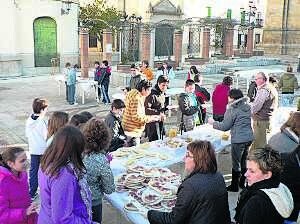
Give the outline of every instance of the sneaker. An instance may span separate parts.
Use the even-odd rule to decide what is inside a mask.
[[[78,105],[78,103],[76,102],[72,105]]]

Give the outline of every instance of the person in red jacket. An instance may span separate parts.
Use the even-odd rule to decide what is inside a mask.
[[[230,89],[231,84],[232,86],[233,81],[232,77],[228,76],[226,76],[223,78],[223,82],[221,84],[217,84],[214,90],[212,95],[213,113],[213,119],[220,122],[223,121],[225,112],[226,111],[226,107],[228,103],[228,96]]]

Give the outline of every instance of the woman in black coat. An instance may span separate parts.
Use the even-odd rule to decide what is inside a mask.
[[[280,183],[280,174],[282,169],[280,153],[267,146],[262,149],[251,150],[247,158],[247,171],[245,174],[247,181],[247,186],[240,194],[236,209],[236,213],[234,218],[237,224],[282,224],[285,218],[287,218],[291,215],[293,208],[293,198],[291,193],[285,184]]]
[[[151,210],[147,214],[150,224],[225,224],[230,223],[230,216],[228,202],[228,196],[223,176],[217,172],[217,164],[214,150],[210,142],[206,141],[194,141],[187,146],[187,152],[185,158],[185,169],[189,174],[182,184],[178,188],[176,205],[170,213]]]

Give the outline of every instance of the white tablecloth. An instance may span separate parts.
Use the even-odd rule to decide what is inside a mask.
[[[207,140],[211,141],[215,148],[215,152],[219,152],[227,146],[230,145],[230,140],[226,141],[221,141],[221,136],[223,132],[213,129],[211,125],[203,125],[198,127],[194,130],[183,134],[183,138],[188,137],[192,137],[194,141],[195,139],[203,140]],[[165,146],[159,147],[160,143],[159,140],[155,142],[152,142],[147,150],[154,152],[160,152],[169,155],[169,159],[165,160],[155,161],[154,160],[153,167],[164,167],[172,165],[177,163],[183,161],[186,151],[186,146],[175,149],[170,148]],[[116,192],[105,196],[108,201],[116,208],[126,217],[133,223],[138,224],[149,224],[149,223],[146,217],[139,213],[131,212],[124,212],[124,206],[129,200],[127,192],[120,193]],[[115,177],[122,173],[126,172],[126,168],[124,164],[128,158],[124,159],[113,159],[111,162],[111,168]],[[143,165],[141,159],[141,163],[138,162],[139,165]]]

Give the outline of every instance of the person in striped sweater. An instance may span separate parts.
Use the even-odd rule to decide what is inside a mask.
[[[129,146],[132,146],[140,144],[140,139],[145,128],[146,123],[158,121],[162,118],[158,115],[146,115],[144,105],[145,99],[150,93],[152,84],[146,80],[142,80],[137,84],[136,89],[132,89],[126,96],[125,103],[125,110],[123,116],[122,124],[124,131],[128,138],[128,142]]]

